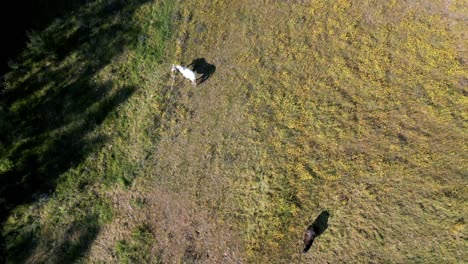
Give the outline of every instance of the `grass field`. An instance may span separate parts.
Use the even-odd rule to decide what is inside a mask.
[[[2,210],[5,214],[2,232],[5,261],[12,263],[112,262],[127,263],[402,263],[462,263],[468,261],[466,223],[468,203],[467,176],[467,80],[466,1],[330,1],[133,1],[97,1],[54,23],[44,32],[31,33],[30,45],[7,76],[1,103],[1,135],[0,161]],[[172,63],[188,64],[202,57],[217,70],[196,88],[177,75],[173,84],[169,69]],[[300,254],[304,230],[327,211],[323,231],[307,254]]]

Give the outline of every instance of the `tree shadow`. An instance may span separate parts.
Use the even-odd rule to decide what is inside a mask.
[[[9,260],[18,263],[73,263],[77,261],[86,254],[89,250],[93,240],[96,238],[100,230],[98,223],[98,216],[94,215],[89,215],[81,220],[76,221],[70,224],[62,235],[57,240],[53,240],[51,237],[41,239],[51,244],[59,244],[51,248],[44,249],[44,251],[52,251],[47,254],[34,254],[33,249],[36,247],[49,247],[45,243],[38,245],[31,234],[27,234],[21,237],[19,242],[9,251],[13,255]],[[25,255],[25,249],[29,251]]]
[[[194,60],[187,66],[191,66],[193,71],[198,74],[199,74],[203,75],[201,77],[197,79],[197,84],[200,84],[204,82],[211,77],[211,76],[216,70],[216,66],[207,62],[205,58],[199,58]]]
[[[96,215],[91,215],[80,221],[75,222],[70,225],[62,237],[61,244],[57,247],[55,251],[52,255],[54,259],[50,262],[61,263],[73,263],[89,251],[92,242],[98,234],[100,229],[99,225],[97,224],[98,218]]]
[[[19,63],[5,76],[5,89],[0,90],[0,221],[3,228],[8,215],[17,207],[34,201],[42,194],[50,195],[54,193],[58,181],[61,175],[83,162],[87,157],[101,148],[107,141],[106,135],[99,133],[97,129],[116,108],[127,101],[135,93],[136,87],[119,85],[110,80],[102,81],[97,77],[97,73],[106,66],[127,47],[135,45],[141,33],[141,28],[127,21],[140,6],[150,0],[136,0],[125,3],[121,0],[98,1],[83,8],[66,19],[55,21],[44,31],[31,38],[28,48],[19,59]],[[3,233],[0,242],[0,263],[7,256],[11,256],[12,252],[6,252],[5,237],[9,234]],[[94,237],[86,235],[84,241],[90,241]],[[29,249],[23,248],[24,253]]]
[[[3,43],[0,53],[0,77],[8,71],[8,61],[17,57],[26,46],[28,31],[32,30],[41,31],[55,19],[59,17],[64,16],[77,10],[82,6],[91,4],[94,0],[75,0],[71,1],[55,0],[43,0],[41,1],[29,0],[23,1],[0,1],[0,31],[6,36],[8,36],[8,40]]]
[[[323,234],[328,227],[328,219],[330,215],[330,214],[327,210],[323,210],[320,214],[308,228],[307,228],[305,236],[304,241],[305,246],[303,250],[303,253],[305,253],[311,248],[313,243],[315,239],[316,238]]]

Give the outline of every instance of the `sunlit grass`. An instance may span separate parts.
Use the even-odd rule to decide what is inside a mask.
[[[399,1],[353,3],[349,1],[319,2],[303,4],[272,2],[268,4],[219,2],[211,4],[200,0],[198,4],[187,4],[183,11],[190,14],[191,20],[182,25],[179,35],[190,34],[182,47],[183,60],[205,56],[216,63],[220,74],[198,92],[197,103],[188,103],[188,108],[194,111],[211,111],[199,105],[215,103],[219,112],[227,109],[217,129],[207,123],[195,124],[199,117],[187,117],[182,126],[193,132],[181,138],[181,148],[188,150],[197,143],[197,126],[203,126],[203,132],[210,135],[223,134],[222,138],[211,137],[214,151],[194,150],[189,154],[176,154],[187,162],[180,165],[187,168],[198,167],[198,162],[187,158],[206,154],[215,158],[210,164],[222,170],[201,169],[196,173],[179,168],[170,169],[183,184],[182,190],[202,194],[200,199],[215,199],[218,189],[228,185],[227,198],[221,204],[220,215],[239,229],[244,238],[246,252],[252,262],[287,262],[301,250],[302,232],[322,210],[330,210],[330,227],[303,259],[326,262],[413,261],[450,259],[454,261],[462,259],[463,242],[449,232],[449,227],[458,223],[464,211],[466,193],[458,188],[466,172],[464,148],[460,143],[466,140],[466,127],[463,122],[467,106],[462,83],[467,73],[466,66],[460,62],[454,33],[446,28],[446,14],[441,3],[418,2],[411,6]],[[196,33],[197,25],[204,25],[209,31]],[[204,185],[195,185],[191,177],[204,181]],[[438,238],[435,243],[428,241],[425,236]],[[206,7],[207,12],[197,11],[196,6]],[[239,129],[237,117],[245,120]],[[174,150],[178,144],[176,139],[171,143]]]

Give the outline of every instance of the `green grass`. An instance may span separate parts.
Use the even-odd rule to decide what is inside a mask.
[[[150,250],[154,241],[154,239],[150,231],[144,226],[140,226],[135,229],[132,234],[131,242],[130,243],[124,240],[120,240],[116,243],[115,250],[118,256],[120,263],[160,263],[156,256],[156,258],[151,254]]]
[[[161,73],[161,61],[171,49],[166,43],[171,33],[170,17],[172,2],[131,1],[126,3],[116,2],[96,1],[65,18],[57,20],[42,32],[31,33],[29,45],[11,72],[6,75],[6,87],[2,104],[2,138],[1,153],[2,210],[9,217],[4,220],[2,231],[6,261],[53,262],[80,260],[85,256],[102,225],[112,220],[113,209],[104,196],[107,189],[120,185],[128,187],[139,173],[143,170],[148,150],[158,137],[159,121],[164,104],[161,97],[165,91],[157,89]]]
[[[284,263],[300,261],[304,263],[456,263],[466,261],[467,155],[466,45],[464,41],[466,1],[344,1],[271,1],[267,4],[253,1],[132,1],[121,6],[99,1],[50,26],[46,31],[31,34],[31,44],[6,78],[5,98],[1,102],[2,144],[0,150],[0,174],[9,189],[1,189],[7,216],[2,228],[8,262],[98,262],[227,263],[239,261],[250,263]],[[188,64],[199,57],[216,66],[216,72],[205,82],[195,88],[178,76],[173,86],[169,71],[171,63]],[[299,256],[304,231],[324,210],[329,212],[328,223],[319,218],[320,226],[329,226],[316,240],[309,253]],[[26,195],[16,200],[18,191]]]

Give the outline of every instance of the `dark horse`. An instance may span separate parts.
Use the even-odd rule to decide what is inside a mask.
[[[216,70],[216,66],[207,62],[204,58],[200,58],[193,60],[191,64],[187,65],[190,67],[191,66],[193,71],[198,74],[201,74],[201,77],[197,79],[197,84],[200,84],[207,80]]]
[[[328,219],[330,215],[331,214],[327,211],[322,211],[320,215],[316,218],[312,225],[309,226],[306,231],[304,238],[304,246],[303,253],[306,253],[311,247],[313,243],[315,238],[321,235],[328,227]]]

